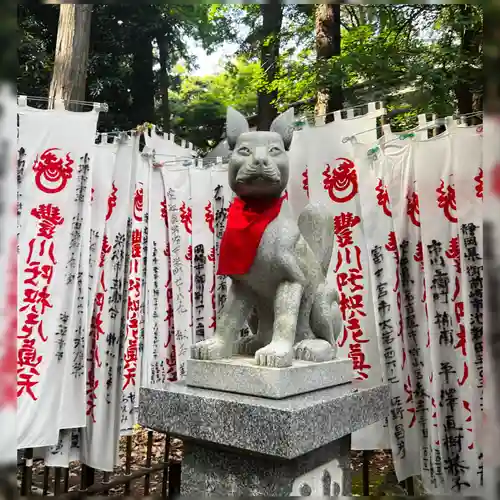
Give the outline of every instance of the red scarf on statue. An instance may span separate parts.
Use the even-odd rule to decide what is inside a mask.
[[[236,196],[232,201],[229,211],[225,231],[221,240],[217,275],[242,275],[248,273],[256,255],[262,236],[268,224],[274,220],[280,212],[285,195],[280,198],[276,198],[272,200],[254,200],[246,202]]]

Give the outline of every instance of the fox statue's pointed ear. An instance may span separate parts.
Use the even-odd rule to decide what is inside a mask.
[[[235,109],[231,107],[227,107],[226,131],[226,135],[228,144],[231,151],[234,149],[237,140],[240,135],[249,131],[249,126],[247,121],[245,117]]]
[[[295,109],[291,108],[279,115],[278,115],[272,123],[270,129],[271,132],[276,132],[282,137],[284,145],[286,150],[289,150],[292,140],[294,128],[294,110]]]

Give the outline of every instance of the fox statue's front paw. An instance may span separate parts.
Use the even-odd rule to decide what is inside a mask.
[[[331,344],[325,340],[310,338],[309,339],[305,339],[298,343],[294,347],[295,359],[300,360],[314,362],[320,362],[329,361],[335,359],[337,350],[336,344]]]
[[[237,342],[236,349],[237,353],[241,355],[247,355],[251,356],[255,355],[256,351],[261,348],[265,346],[265,342],[258,337],[258,336],[254,334],[247,337],[243,337]]]
[[[273,342],[255,352],[255,360],[258,365],[263,366],[274,367],[281,368],[291,366],[293,361],[293,346],[291,346],[287,343],[283,342]]]
[[[220,337],[215,336],[211,338],[197,343],[191,347],[191,355],[192,359],[205,360],[216,360],[231,356],[231,352],[226,343]]]

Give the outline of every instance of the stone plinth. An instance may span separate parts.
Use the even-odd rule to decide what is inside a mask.
[[[352,383],[282,399],[269,399],[190,387],[182,383],[171,383],[166,390],[141,389],[139,411],[139,423],[147,428],[162,432],[167,432],[184,440],[185,452],[182,467],[181,493],[250,496],[304,496],[330,494],[350,495],[350,476],[349,461],[351,433],[385,418],[389,408],[389,390],[387,385],[380,385],[369,388],[358,388]]]
[[[330,361],[318,363],[298,360],[294,360],[293,365],[286,368],[276,368],[256,365],[253,357],[245,357],[241,356],[215,361],[209,361],[190,359],[187,363],[186,385],[207,389],[223,391],[275,399],[280,399],[347,383],[353,381],[352,359],[337,359]]]

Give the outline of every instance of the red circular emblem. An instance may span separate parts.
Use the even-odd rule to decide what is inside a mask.
[[[68,181],[72,176],[73,168],[70,166],[74,163],[68,152],[63,159],[63,155],[59,155],[53,152],[61,150],[58,148],[51,148],[44,151],[39,157],[37,156],[33,165],[33,170],[35,173],[35,182],[38,188],[42,191],[49,194],[54,194],[63,190],[66,186]]]
[[[336,162],[342,161],[339,166],[333,168],[328,164],[323,174],[324,180],[323,182],[324,188],[328,193],[333,202],[344,203],[351,200],[358,192],[358,184],[357,175],[353,161],[346,158],[336,158]]]

